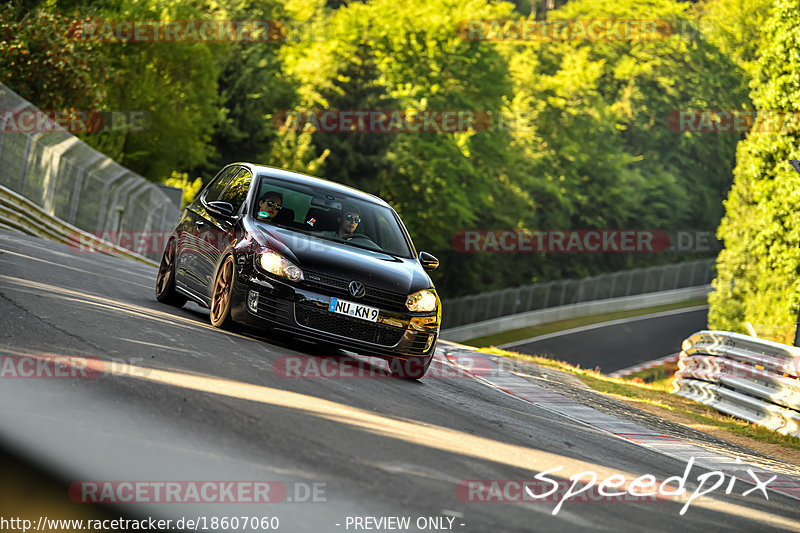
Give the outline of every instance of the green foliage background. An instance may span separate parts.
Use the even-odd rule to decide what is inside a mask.
[[[797,152],[793,132],[752,135],[736,149],[744,134],[673,131],[666,122],[672,112],[696,109],[797,109],[797,56],[797,2],[780,0],[773,13],[767,0],[710,0],[693,4],[672,0],[556,1],[557,10],[546,10],[544,2],[471,0],[376,0],[346,2],[318,0],[90,0],[17,0],[0,8],[0,80],[43,109],[148,110],[152,124],[146,132],[119,131],[84,134],[85,141],[154,181],[185,184],[191,194],[221,166],[235,160],[254,161],[320,175],[382,196],[400,212],[419,249],[434,253],[442,261],[433,278],[445,297],[691,258],[688,254],[630,254],[458,253],[450,243],[455,232],[471,229],[609,229],[714,230],[728,208],[719,234],[725,241],[711,316],[714,325],[740,330],[743,320],[786,325],[796,304],[797,241],[792,205],[797,177],[784,160]],[[69,31],[84,20],[279,20],[286,26],[286,37],[278,42],[102,43],[72,39]],[[489,130],[448,133],[332,133],[288,130],[274,119],[284,110],[474,110],[492,114]],[[537,18],[555,19],[662,19],[676,30],[664,39],[635,41],[479,42],[465,40],[458,27],[471,19]]]
[[[718,259],[718,276],[714,283],[716,291],[710,298],[711,307],[709,317],[711,327],[736,331],[745,331],[745,322],[750,321],[760,335],[789,343],[793,339],[798,306],[800,251],[800,176],[789,164],[788,159],[800,159],[800,122],[797,118],[800,106],[800,0],[777,0],[767,23],[757,63],[753,68],[756,76],[752,85],[752,98],[756,110],[771,112],[785,112],[787,119],[781,128],[755,128],[738,147],[734,183],[726,204],[726,213],[719,230],[719,237],[724,240],[725,246]]]

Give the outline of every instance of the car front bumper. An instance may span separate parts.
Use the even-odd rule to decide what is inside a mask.
[[[299,337],[327,343],[365,355],[391,359],[425,359],[432,356],[438,336],[440,316],[437,312],[427,313],[413,313],[379,307],[380,311],[377,322],[337,314],[328,310],[332,297],[353,301],[353,298],[338,293],[330,294],[270,278],[254,271],[239,274],[232,294],[231,311],[235,321],[259,328],[271,328],[284,331]],[[366,305],[376,306],[371,302]]]

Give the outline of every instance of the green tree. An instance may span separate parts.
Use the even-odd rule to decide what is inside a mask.
[[[107,77],[104,73],[104,58],[99,53],[99,44],[75,40],[75,30],[85,19],[34,8],[26,11],[25,4],[10,3],[0,6],[0,81],[42,110],[94,110],[105,100],[108,88]]]
[[[695,5],[697,21],[694,28],[750,75],[756,74],[758,69],[757,58],[760,50],[763,45],[762,40],[764,36],[763,28],[768,20],[772,0],[706,0]],[[694,29],[688,26],[687,30]]]
[[[800,296],[800,179],[787,160],[800,158],[800,128],[796,118],[800,110],[800,56],[796,53],[800,46],[800,0],[777,0],[767,25],[758,63],[759,69],[752,96],[756,109],[760,112],[784,118],[780,121],[754,128],[739,146],[733,187],[725,204],[726,213],[718,232],[725,246],[718,259],[717,266],[718,277],[714,281],[715,292],[710,297],[709,325],[714,328],[744,332],[744,322],[752,322],[759,334],[786,342],[792,339]]]
[[[87,138],[88,142],[126,166],[155,181],[167,178],[175,171],[184,171],[198,167],[207,161],[213,128],[223,117],[217,85],[229,43],[193,42],[105,42],[102,51],[108,61],[111,81],[108,93],[108,110],[134,110],[149,113],[148,129],[140,132],[129,130],[104,132]],[[197,20],[211,18],[215,15],[225,18],[226,12],[215,13],[204,10],[202,5],[163,0],[144,3],[126,2],[104,9],[99,15],[109,20]]]
[[[218,84],[221,110],[224,116],[215,126],[210,144],[213,151],[200,173],[211,176],[222,166],[234,161],[263,161],[270,159],[274,164],[285,165],[290,161],[272,159],[276,152],[272,149],[274,144],[282,142],[279,138],[273,119],[277,112],[291,108],[297,101],[297,83],[285,74],[280,53],[281,37],[277,32],[270,41],[232,43],[225,52]],[[287,20],[289,16],[279,2],[241,2],[228,2],[228,18],[235,20],[265,20],[278,21]],[[286,37],[286,29],[281,34]]]

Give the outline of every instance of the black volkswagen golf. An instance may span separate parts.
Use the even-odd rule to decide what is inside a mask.
[[[184,211],[180,221],[168,239],[158,273],[155,296],[161,302],[181,307],[189,299],[209,308],[212,326],[225,327],[234,322],[264,329],[276,330],[387,360],[394,376],[416,379],[424,375],[432,360],[441,321],[441,302],[427,272],[437,268],[439,260],[424,251],[417,255],[412,240],[396,212],[382,199],[330,181],[293,172],[246,163],[228,164]]]

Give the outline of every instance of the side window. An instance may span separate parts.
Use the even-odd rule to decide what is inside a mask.
[[[237,166],[231,166],[222,171],[218,176],[207,188],[203,195],[204,202],[209,202],[218,200],[222,192],[241,168]]]
[[[224,192],[219,198],[220,201],[228,202],[233,206],[234,212],[238,212],[241,206],[245,201],[251,184],[252,176],[248,170],[243,169],[236,177]]]

